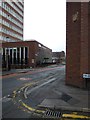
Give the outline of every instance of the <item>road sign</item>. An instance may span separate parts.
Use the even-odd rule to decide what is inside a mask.
[[[90,74],[83,74],[83,78],[90,78]]]

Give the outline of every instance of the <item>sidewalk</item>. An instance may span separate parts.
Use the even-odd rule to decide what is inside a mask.
[[[2,76],[3,76],[16,73],[23,73],[34,70],[33,68],[30,68],[26,69],[12,69],[9,71],[2,71]]]
[[[89,97],[90,95],[90,91],[86,89],[83,89],[71,86],[65,85],[65,79],[61,79],[57,85],[54,85],[54,88],[50,91],[52,92],[48,91],[49,97],[48,97],[41,102],[38,107],[45,108],[55,109],[58,110],[74,111],[85,112],[89,112],[90,114],[90,107],[89,103],[90,101]]]
[[[36,68],[26,68],[27,69],[23,68],[23,69],[12,69],[8,71],[2,71],[2,76],[9,75],[9,74],[14,74],[14,73],[24,73],[29,71],[32,71],[40,68],[40,69],[44,67],[36,67]],[[46,66],[48,69],[49,67],[57,67],[58,65],[50,65],[50,66]],[[44,68],[45,68],[45,67]]]

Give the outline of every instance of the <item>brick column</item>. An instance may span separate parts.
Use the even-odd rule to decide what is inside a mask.
[[[90,36],[89,34],[90,26],[90,22],[87,20],[90,20],[89,13],[89,3],[87,2],[67,2],[67,22],[66,39],[66,84],[67,84],[79,87],[85,87],[85,80],[83,78],[83,74],[90,72],[89,70],[88,72],[88,66],[90,66],[89,61],[89,47],[90,49],[89,40],[90,38],[87,36]]]
[[[79,2],[67,2],[67,26],[66,30],[67,28],[66,35],[66,84],[75,86],[80,87],[80,83],[81,85],[80,80],[80,50],[81,42],[80,44],[81,34],[81,3]]]
[[[81,5],[81,42],[80,40],[81,44],[80,57],[80,74],[81,86],[85,87],[85,80],[82,78],[83,74],[88,73],[88,48],[89,50],[88,45],[88,2],[82,2]]]

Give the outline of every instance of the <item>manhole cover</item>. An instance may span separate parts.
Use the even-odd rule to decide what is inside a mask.
[[[65,93],[63,93],[61,97],[61,99],[65,101],[66,102],[68,102],[72,97]]]

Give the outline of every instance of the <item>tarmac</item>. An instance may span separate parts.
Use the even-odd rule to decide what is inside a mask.
[[[89,100],[90,96],[90,90],[79,88],[71,86],[65,85],[65,80],[63,80],[59,85],[59,87],[54,91],[58,94],[57,95],[61,96],[61,99],[44,99],[40,105],[39,106],[39,107],[50,108],[51,108],[51,109],[55,107],[55,108],[63,110],[77,111],[86,112],[90,113],[90,103],[89,105],[90,98]],[[4,71],[2,72],[2,76],[8,75],[10,74],[17,73],[21,72],[22,73],[30,71],[35,70],[35,68],[31,68],[27,69],[13,69],[9,71]]]

